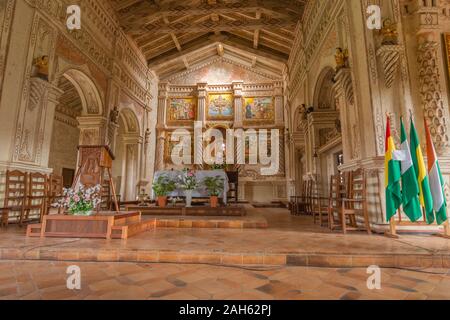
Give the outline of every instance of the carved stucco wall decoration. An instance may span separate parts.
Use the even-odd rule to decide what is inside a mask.
[[[347,101],[351,104],[354,104],[354,91],[353,87],[352,74],[350,69],[348,68],[341,68],[337,73],[335,77],[336,82],[334,87],[336,91],[337,97],[344,96]]]
[[[403,47],[399,45],[382,45],[377,51],[377,55],[381,61],[380,61],[382,65],[384,74],[385,81],[385,85],[387,88],[391,88],[396,78],[401,62],[400,60],[401,56],[401,52],[403,51]]]
[[[57,40],[56,49],[56,54],[61,57],[68,61],[72,64],[80,66],[85,65],[89,68],[89,74],[92,76],[101,92],[102,96],[106,92],[108,84],[107,76],[104,72],[88,59],[84,55],[81,51],[76,48],[69,40],[62,35],[59,35]]]
[[[2,96],[3,80],[5,73],[6,61],[6,52],[10,36],[10,30],[12,21],[13,13],[15,2],[15,0],[8,0],[6,1],[1,1],[0,8],[0,97]]]
[[[444,109],[443,94],[440,82],[440,77],[438,63],[438,43],[431,41],[426,41],[419,45],[418,52],[420,91],[421,98],[424,115],[427,120],[430,127],[430,130],[437,152],[441,154],[447,150],[449,146],[448,126],[446,119],[446,113]]]

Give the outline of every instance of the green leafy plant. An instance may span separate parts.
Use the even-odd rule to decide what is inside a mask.
[[[219,176],[214,176],[216,177],[205,177],[202,182],[208,192],[209,196],[219,196],[220,194],[224,189],[224,180],[223,178]]]
[[[157,179],[153,184],[152,188],[156,196],[161,197],[167,196],[169,193],[173,192],[176,188],[176,183],[173,181],[169,179],[170,178],[164,175],[160,175]]]

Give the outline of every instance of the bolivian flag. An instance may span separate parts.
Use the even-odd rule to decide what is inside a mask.
[[[428,126],[425,119],[425,125],[427,145],[428,170],[430,187],[433,200],[433,208],[435,212],[436,216],[437,223],[440,225],[447,220],[447,206],[444,194],[444,181],[441,172],[437,156],[435,150],[434,146]]]
[[[427,222],[431,225],[434,221],[433,206],[433,201],[429,181],[425,164],[418,136],[411,116],[411,123],[410,142],[411,154],[419,187],[419,198],[421,206],[425,208],[426,218]]]
[[[402,196],[400,184],[401,176],[400,163],[395,158],[395,146],[394,141],[391,135],[390,124],[390,120],[387,116],[386,135],[386,140],[385,147],[386,145],[385,162],[385,185],[386,207],[386,211],[387,221],[389,222],[391,219],[397,212],[402,202]]]

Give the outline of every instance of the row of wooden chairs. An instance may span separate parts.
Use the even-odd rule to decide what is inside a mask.
[[[0,207],[1,219],[0,227],[3,226],[7,227],[11,220],[15,221],[21,226],[25,223],[35,220],[41,221],[43,216],[49,213],[52,204],[58,200],[62,195],[63,191],[63,180],[61,176],[55,175],[47,175],[40,173],[29,173],[16,170],[12,171],[7,170],[4,185],[4,202],[3,207]]]
[[[360,169],[355,171],[334,175],[330,178],[330,185],[328,198],[321,196],[314,192],[314,185],[312,180],[305,182],[303,189],[303,196],[291,197],[289,207],[292,214],[297,215],[304,214],[313,216],[314,224],[318,223],[322,226],[327,226],[332,230],[340,229],[344,234],[348,231],[364,230],[371,234],[370,222],[368,214],[366,187],[366,175],[364,169]]]

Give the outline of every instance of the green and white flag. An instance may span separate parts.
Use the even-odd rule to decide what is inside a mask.
[[[430,186],[433,199],[433,208],[436,216],[436,220],[439,225],[443,224],[447,219],[447,206],[444,193],[444,181],[441,172],[438,160],[434,146],[428,126],[425,119],[425,126],[427,142],[428,171],[429,177]]]
[[[419,187],[419,198],[421,206],[425,209],[426,219],[428,224],[431,224],[435,221],[433,209],[433,200],[430,187],[428,173],[426,168],[424,159],[417,132],[414,125],[413,121],[411,116],[410,144],[411,155]]]
[[[402,153],[401,158],[401,169],[402,191],[402,198],[403,210],[408,217],[412,222],[418,221],[422,216],[421,208],[419,200],[419,188],[416,174],[411,155],[409,143],[408,143],[406,131],[404,126],[403,119],[401,119],[401,147],[400,152]]]

